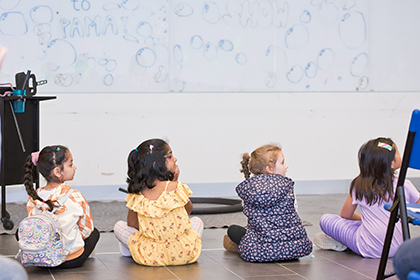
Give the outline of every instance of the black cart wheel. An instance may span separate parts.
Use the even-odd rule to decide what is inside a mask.
[[[5,230],[9,230],[13,229],[14,225],[13,221],[7,218],[2,218],[2,220],[3,226]]]

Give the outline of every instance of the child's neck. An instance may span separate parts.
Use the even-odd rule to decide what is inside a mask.
[[[42,188],[45,190],[52,190],[61,185],[63,183],[59,182],[48,182],[46,186]]]

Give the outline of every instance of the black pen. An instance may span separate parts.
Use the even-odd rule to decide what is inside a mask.
[[[31,71],[32,70],[28,70],[27,73],[25,80],[23,85],[22,90],[25,90],[26,85],[28,81]]]

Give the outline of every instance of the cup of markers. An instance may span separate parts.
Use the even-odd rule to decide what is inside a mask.
[[[14,100],[13,102],[14,112],[17,113],[24,113],[25,109],[25,100],[24,96],[26,95],[26,91],[24,90],[13,90],[13,96],[19,96],[19,99]]]

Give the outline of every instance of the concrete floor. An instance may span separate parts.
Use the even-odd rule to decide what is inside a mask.
[[[64,270],[60,269],[49,269],[32,267],[25,268],[30,279],[99,279],[103,280],[112,279],[151,279],[155,280],[172,279],[215,279],[219,280],[244,279],[281,279],[288,280],[309,279],[313,280],[338,279],[346,280],[363,279],[375,279],[379,263],[378,259],[365,259],[350,251],[339,252],[320,250],[315,246],[311,255],[295,261],[268,263],[247,263],[242,260],[237,253],[228,252],[223,249],[222,242],[226,229],[205,229],[203,235],[203,251],[197,263],[184,266],[162,267],[147,267],[136,264],[131,258],[122,257],[118,250],[118,243],[112,232],[103,232],[96,249],[96,255],[88,260],[81,268]],[[347,195],[317,195],[315,196],[298,196],[299,208],[299,213],[303,221],[304,220],[313,224],[305,227],[311,240],[320,229],[318,223],[322,213],[339,213]],[[19,249],[13,235],[0,235],[0,254],[13,258]],[[412,237],[420,236],[420,227],[410,226]],[[387,265],[387,272],[392,271],[392,261],[390,258]],[[388,279],[397,279],[395,276]]]

